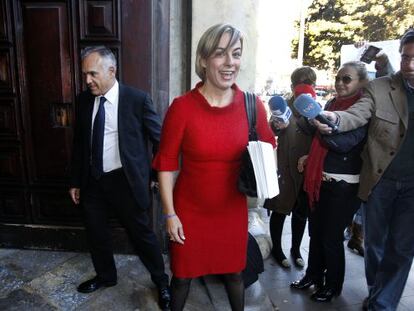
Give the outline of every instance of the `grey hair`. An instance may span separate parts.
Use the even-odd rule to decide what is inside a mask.
[[[354,68],[356,71],[358,75],[358,77],[360,81],[364,80],[368,80],[368,73],[366,67],[364,63],[360,61],[349,61],[351,62],[347,62],[342,65],[341,68],[348,67]]]
[[[202,81],[205,81],[205,70],[201,63],[203,59],[205,60],[212,55],[217,48],[219,44],[221,38],[224,33],[230,33],[230,39],[228,45],[225,49],[227,49],[233,46],[239,41],[241,42],[241,50],[243,50],[243,36],[240,30],[229,24],[217,24],[207,29],[199,40],[196,52],[195,69],[196,73]]]
[[[98,53],[105,61],[106,68],[107,67],[113,65],[116,69],[117,63],[116,59],[112,51],[108,48],[104,46],[90,46],[85,48],[84,48],[81,53],[81,59],[82,61],[88,56],[93,53]]]

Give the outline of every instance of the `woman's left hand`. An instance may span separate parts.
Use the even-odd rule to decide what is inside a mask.
[[[173,217],[167,218],[166,222],[166,226],[167,232],[170,238],[170,241],[175,242],[182,244],[184,244],[185,236],[184,237],[184,232],[182,224],[178,216],[174,215]]]

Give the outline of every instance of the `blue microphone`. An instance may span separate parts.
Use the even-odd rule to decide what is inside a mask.
[[[328,125],[333,131],[337,131],[338,126],[330,121],[327,117],[322,114],[322,110],[319,104],[310,96],[306,94],[302,94],[296,98],[293,104],[299,114],[310,119],[315,119],[324,124]]]
[[[290,118],[292,114],[291,110],[287,105],[286,101],[283,97],[279,96],[274,96],[269,100],[268,105],[273,117],[278,121],[284,123],[288,123],[289,119]]]

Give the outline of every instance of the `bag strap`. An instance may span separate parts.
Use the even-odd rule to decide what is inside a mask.
[[[255,94],[248,92],[244,92],[245,106],[245,108],[247,116],[249,128],[249,141],[256,141],[257,139],[256,124],[256,98]]]

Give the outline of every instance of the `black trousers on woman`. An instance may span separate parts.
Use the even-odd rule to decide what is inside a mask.
[[[325,278],[325,286],[334,290],[339,294],[341,292],[344,280],[345,270],[345,258],[343,241],[344,237],[344,230],[352,221],[353,216],[360,206],[360,201],[357,197],[358,184],[350,184],[343,181],[330,181],[323,181],[321,187],[319,201],[315,205],[310,214],[309,223],[310,243],[309,250],[308,267],[306,273],[313,281],[322,284]]]

